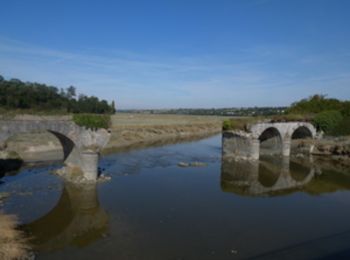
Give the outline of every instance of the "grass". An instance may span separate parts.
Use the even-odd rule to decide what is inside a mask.
[[[111,124],[111,116],[109,115],[86,114],[74,114],[73,116],[73,120],[77,125],[92,129],[104,128],[106,129],[110,128]]]

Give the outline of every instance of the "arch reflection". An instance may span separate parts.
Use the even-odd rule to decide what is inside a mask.
[[[21,228],[33,238],[31,242],[35,250],[53,251],[68,246],[74,246],[83,247],[103,237],[108,230],[109,219],[108,215],[103,208],[101,208],[98,200],[96,184],[92,184],[76,185],[71,183],[65,182],[61,196],[55,207],[48,213],[44,216],[30,223],[23,225]]]
[[[221,187],[224,192],[231,192],[242,195],[251,196],[271,196],[287,194],[298,190],[308,184],[315,176],[315,168],[310,164],[307,166],[296,161],[293,161],[285,157],[267,157],[257,161],[238,161],[226,158],[222,160],[221,183]]]

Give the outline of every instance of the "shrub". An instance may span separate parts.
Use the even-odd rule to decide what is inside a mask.
[[[343,116],[346,117],[350,117],[350,101],[345,101],[343,104],[342,111],[341,111]]]
[[[233,118],[224,120],[223,123],[222,129],[225,131],[228,130],[246,130],[248,124],[256,123],[262,119],[259,117],[248,117],[244,118]]]
[[[334,132],[340,123],[342,122],[343,118],[342,114],[338,111],[332,110],[328,111],[325,111],[320,113],[316,115],[313,121],[314,124],[318,130],[322,130],[323,131],[327,134],[334,134]]]
[[[317,94],[305,99],[303,99],[297,102],[293,103],[289,109],[288,108],[287,113],[304,114],[310,114],[319,113],[324,111],[337,110],[341,110],[342,108],[343,102],[339,100],[332,98],[328,98],[327,99],[325,95],[321,95]]]
[[[233,129],[233,124],[232,120],[228,119],[226,120],[225,121],[224,119],[222,128],[225,132],[225,130],[229,130]]]
[[[283,115],[277,115],[270,117],[272,123],[275,122],[293,122],[297,121],[310,122],[313,120],[314,115],[310,114],[285,114]]]
[[[104,128],[106,129],[110,127],[111,123],[111,119],[110,115],[106,115],[88,114],[74,114],[73,116],[73,120],[77,125],[82,126],[93,129],[100,128]]]
[[[337,125],[334,129],[333,128],[332,134],[338,136],[343,136],[350,135],[350,116],[346,117],[344,117]]]

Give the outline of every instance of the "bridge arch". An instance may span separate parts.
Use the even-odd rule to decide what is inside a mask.
[[[50,130],[46,130],[53,135],[58,139],[61,144],[63,151],[63,160],[65,161],[69,156],[73,150],[75,146],[75,144],[70,138],[65,135],[61,133]]]
[[[57,138],[62,147],[64,161],[66,161],[72,152],[75,147],[80,149],[80,143],[77,137],[79,136],[79,127],[74,125],[69,122],[35,122],[23,123],[11,121],[7,121],[5,127],[1,127],[4,124],[0,124],[0,144],[1,142],[3,147],[6,147],[6,141],[13,136],[22,134],[27,133],[35,133],[46,132],[50,133]]]
[[[97,168],[99,152],[108,142],[110,137],[110,132],[105,129],[91,130],[77,125],[69,119],[60,120],[57,117],[52,119],[43,119],[36,117],[27,119],[0,120],[0,147],[4,148],[8,138],[16,134],[35,132],[48,131],[57,137],[63,148],[64,158],[64,163],[69,166],[75,166],[66,168],[67,170],[74,169],[80,169],[86,180],[91,181],[96,180],[98,173]]]
[[[316,137],[316,130],[314,126],[312,124],[308,123],[299,123],[295,125],[290,129],[290,133],[289,133],[292,139],[312,138],[314,138]]]
[[[258,138],[260,145],[259,153],[262,154],[280,154],[282,151],[282,144],[283,140],[280,131],[275,127],[271,126],[269,127],[268,127],[262,131]]]

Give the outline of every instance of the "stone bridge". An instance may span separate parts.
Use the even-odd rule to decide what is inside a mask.
[[[58,138],[63,148],[64,160],[66,166],[80,170],[83,174],[84,178],[89,181],[96,180],[98,175],[98,163],[99,153],[104,146],[108,143],[111,134],[105,129],[93,130],[78,126],[72,121],[70,117],[44,117],[28,116],[26,117],[15,117],[14,119],[0,120],[0,146],[2,149],[6,149],[6,140],[10,137],[14,135],[23,133],[48,131]]]
[[[261,153],[270,153],[268,154],[276,153],[281,154],[284,156],[290,156],[291,144],[292,139],[311,138],[316,138],[317,133],[315,128],[312,124],[305,122],[280,122],[276,123],[266,122],[262,122],[246,126],[248,131],[234,130],[223,132],[222,146],[223,146],[223,157],[233,157],[239,159],[247,159],[258,160]],[[309,149],[312,149],[311,145]]]

